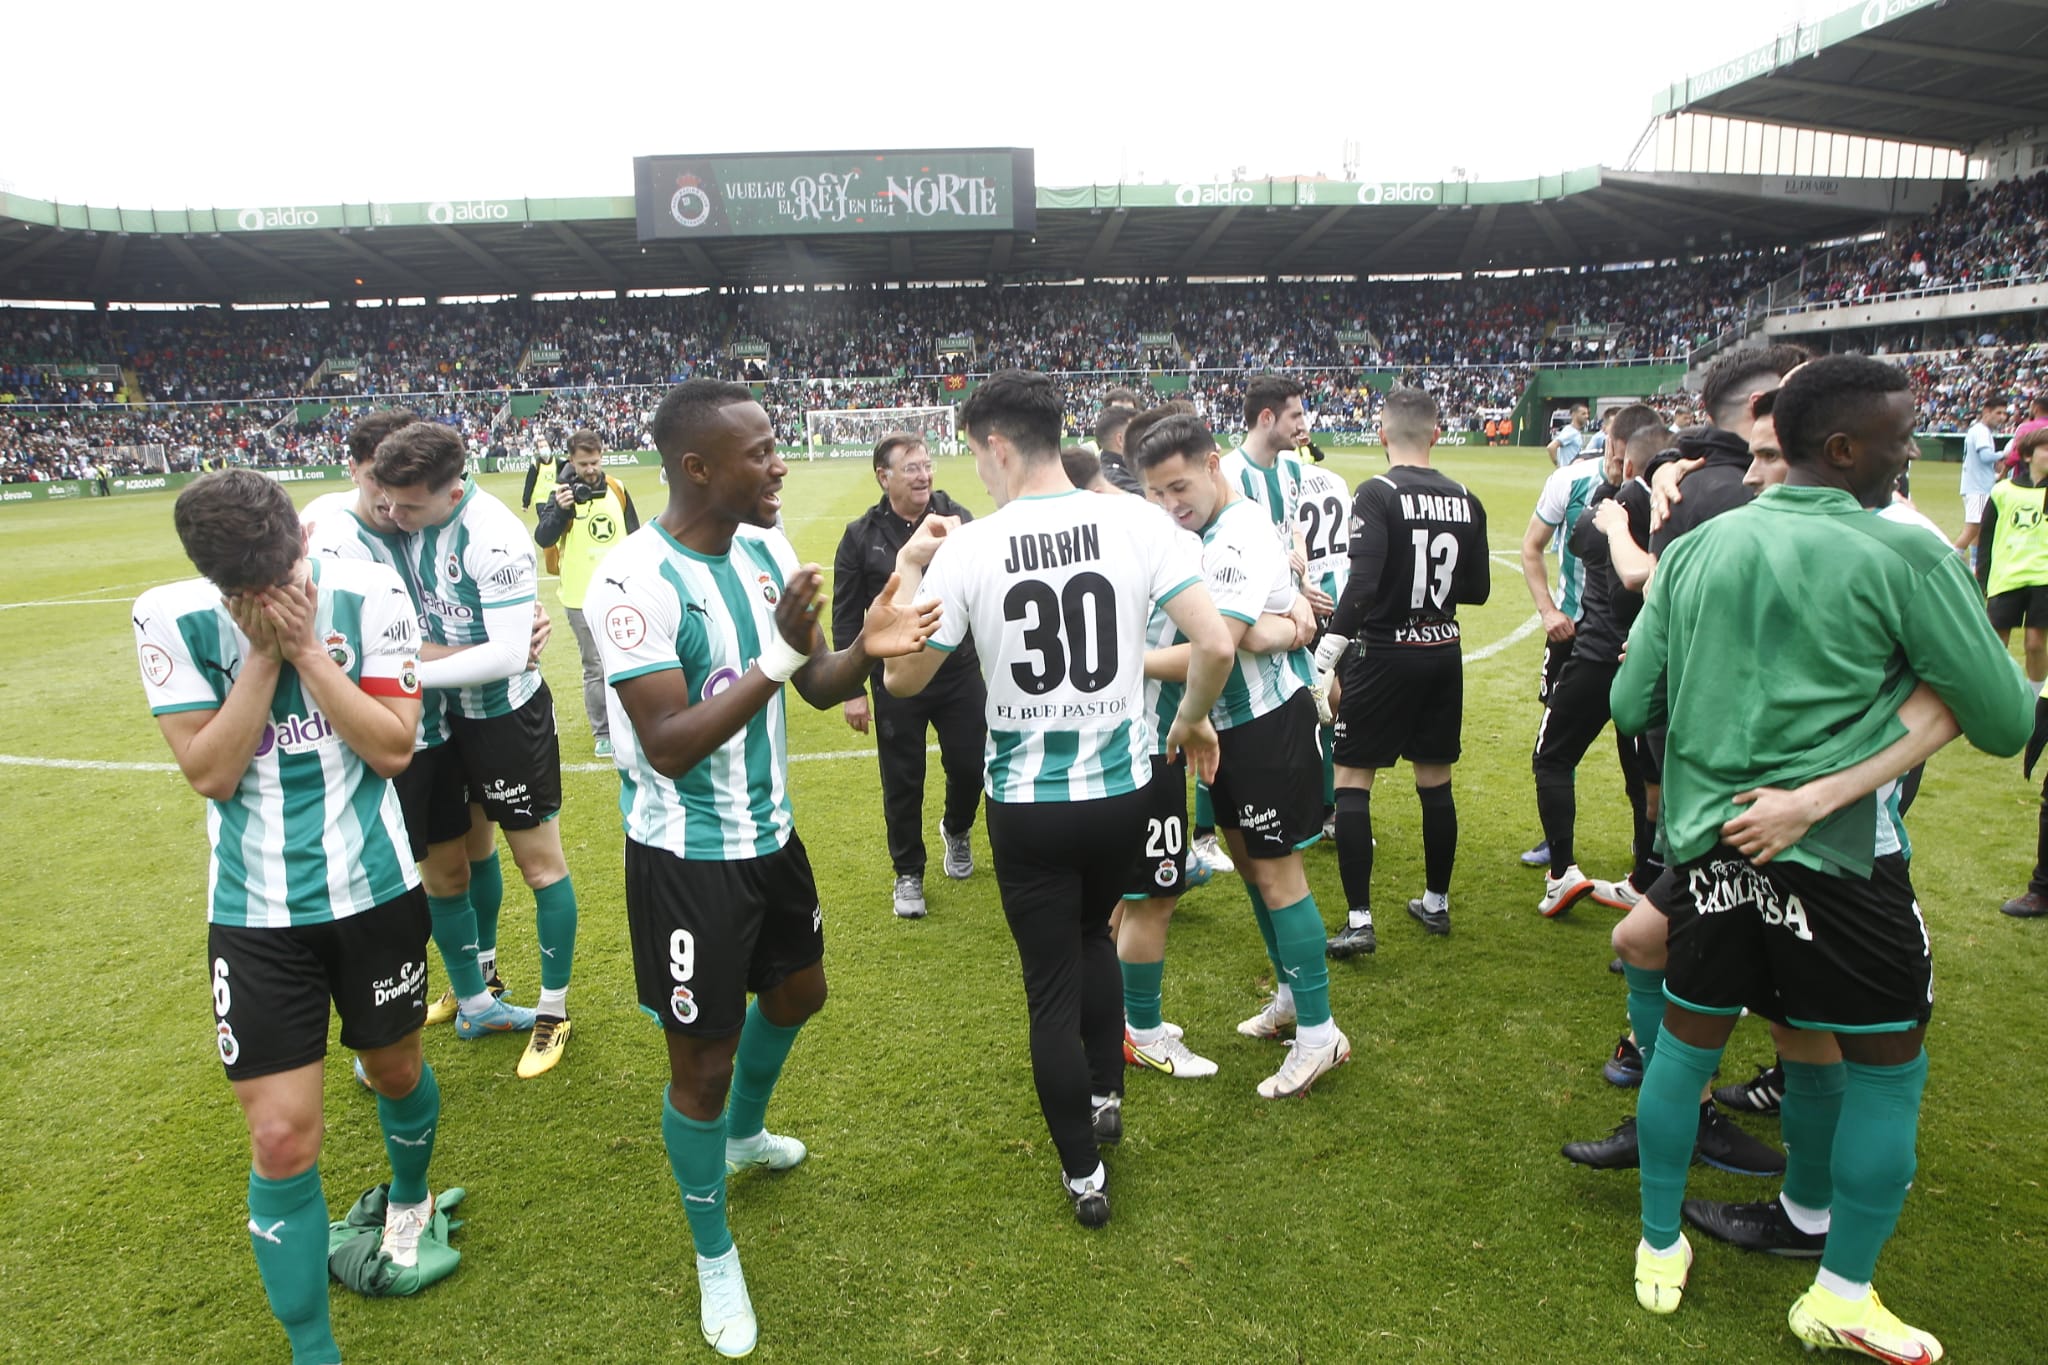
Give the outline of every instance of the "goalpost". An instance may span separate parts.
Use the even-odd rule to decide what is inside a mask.
[[[869,458],[876,444],[885,436],[899,431],[920,434],[934,457],[956,455],[963,451],[957,436],[955,407],[866,408],[811,410],[805,413],[805,458]]]

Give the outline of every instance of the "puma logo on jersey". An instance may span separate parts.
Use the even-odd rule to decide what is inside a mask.
[[[623,592],[625,589],[625,578],[620,578],[616,579],[608,577],[604,577],[603,582],[613,586]]]

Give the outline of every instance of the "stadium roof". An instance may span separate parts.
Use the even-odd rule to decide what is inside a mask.
[[[182,303],[264,303],[817,283],[1418,274],[1595,264],[1813,241],[1869,230],[1891,215],[1926,213],[1938,203],[1944,181],[1620,172],[1593,168],[1511,183],[1299,181],[1038,188],[1034,231],[755,237],[640,242],[631,197],[333,204],[162,211],[62,205],[0,193],[0,298]]]
[[[1968,150],[2012,129],[2048,122],[2048,17],[2040,0],[1871,0],[1795,29],[1726,63],[1670,87],[1653,98],[1653,116],[1688,111]]]

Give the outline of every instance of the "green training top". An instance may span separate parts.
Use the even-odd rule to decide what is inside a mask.
[[[1758,786],[1794,787],[1870,758],[1905,733],[1896,711],[1922,678],[1937,691],[1974,745],[1998,755],[2017,754],[2033,730],[2033,693],[1988,624],[1978,592],[1957,555],[1916,528],[1870,515],[1846,491],[1779,485],[1678,540],[1661,559],[1611,692],[1615,725],[1631,735],[1669,719],[1662,807],[1673,865],[1701,857],[1719,841],[1720,826],[1739,812],[1731,797]],[[1869,797],[1817,826],[1781,857],[1824,872],[1866,875],[1877,846],[1877,802]]]

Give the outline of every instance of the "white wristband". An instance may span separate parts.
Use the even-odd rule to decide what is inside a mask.
[[[772,631],[755,663],[775,683],[785,683],[809,660],[809,654],[798,650],[789,644],[779,631]]]

